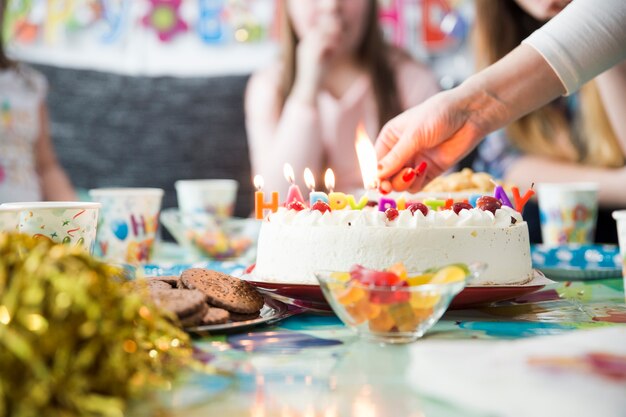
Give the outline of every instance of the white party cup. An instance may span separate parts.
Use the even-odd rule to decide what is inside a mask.
[[[224,220],[232,216],[234,209],[238,187],[238,181],[231,179],[194,179],[192,180],[180,180],[175,182],[178,204],[180,212],[185,215],[204,214],[209,214],[220,220]]]
[[[588,243],[593,243],[597,219],[598,203],[597,195],[598,187],[596,183],[542,183],[537,186],[541,228],[543,243],[547,245],[561,245],[571,243],[583,244]]]
[[[3,205],[0,205],[0,232],[18,232],[19,217],[20,209],[7,206]]]
[[[137,264],[146,263],[151,260],[159,224],[159,216],[164,190],[157,188],[100,188],[89,190],[89,195],[93,200],[102,204],[101,215],[101,220],[98,227],[98,233],[95,254],[105,260],[116,263]]]
[[[71,202],[26,202],[6,203],[2,205],[2,209],[11,209],[19,211],[19,221],[17,229],[20,233],[29,235],[35,238],[47,239],[57,243],[62,243],[82,247],[91,254],[94,249],[100,204],[91,202]]]

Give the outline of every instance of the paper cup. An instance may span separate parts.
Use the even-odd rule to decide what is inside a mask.
[[[613,218],[616,220],[617,225],[618,239],[620,250],[620,255],[622,263],[622,275],[624,280],[625,302],[626,300],[626,210],[619,210],[612,213]]]
[[[94,249],[100,204],[89,202],[20,202],[2,204],[2,209],[10,209],[19,210],[19,217],[18,232],[37,238],[48,239],[56,243],[62,243],[82,247],[91,254]]]
[[[105,260],[116,263],[137,264],[148,263],[151,259],[159,224],[159,215],[163,193],[163,189],[153,188],[101,188],[89,190],[89,195],[93,200],[102,204],[101,215],[101,220],[98,227],[98,233],[95,254]]]
[[[19,217],[20,209],[18,208],[13,208],[2,205],[0,205],[0,232],[18,232]]]
[[[543,243],[549,245],[561,245],[571,243],[593,243],[597,218],[598,203],[597,196],[597,183],[557,183],[551,184],[543,183],[538,185],[538,199]]]
[[[175,187],[177,194],[178,206],[182,214],[210,214],[214,216],[219,220],[223,220],[232,216],[234,209],[238,187],[238,181],[231,179],[198,179],[194,180],[180,180],[175,182]]]

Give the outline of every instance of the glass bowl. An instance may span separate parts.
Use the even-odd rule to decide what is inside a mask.
[[[254,254],[250,254],[251,249],[255,246],[259,230],[259,222],[252,219],[236,218],[230,218],[219,221],[213,216],[207,213],[182,214],[177,208],[162,210],[160,217],[161,222],[174,238],[178,244],[192,252],[196,257],[223,260],[237,258],[244,256],[253,258]]]
[[[367,285],[350,278],[348,272],[320,271],[316,273],[322,292],[333,310],[343,323],[365,338],[386,343],[405,343],[417,340],[440,319],[455,296],[463,290],[467,281],[474,278],[484,267],[472,264],[464,280],[445,283],[428,283],[426,278],[420,285],[402,286],[389,286]],[[408,276],[419,279],[428,275],[424,273],[408,273]]]

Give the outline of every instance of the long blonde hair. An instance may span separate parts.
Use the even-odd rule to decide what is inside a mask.
[[[378,20],[378,13],[377,0],[370,0],[370,9],[366,24],[366,29],[356,54],[358,61],[370,75],[377,107],[379,122],[381,126],[402,111],[397,88],[395,75],[389,63],[391,49],[385,42]],[[281,58],[283,62],[282,93],[283,104],[293,88],[296,71],[296,50],[298,39],[287,10],[286,0],[280,0],[279,5],[279,11],[281,22]]]
[[[545,156],[570,162],[576,162],[599,167],[624,167],[624,157],[603,105],[596,83],[592,81],[583,86],[578,97],[580,102],[578,123],[569,124],[562,100],[558,100],[535,111],[512,123],[507,129],[507,135],[512,143],[525,153]],[[477,63],[479,67],[487,66],[503,57],[543,24],[525,12],[512,0],[475,0],[476,7],[475,44]]]

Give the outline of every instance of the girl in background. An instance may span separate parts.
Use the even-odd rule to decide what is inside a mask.
[[[335,172],[337,189],[347,193],[363,187],[362,180],[354,147],[356,128],[362,122],[372,141],[384,123],[402,111],[421,102],[439,90],[434,76],[426,67],[415,62],[404,52],[385,43],[379,26],[376,0],[283,0],[279,5],[283,22],[281,59],[271,67],[252,76],[248,85],[245,98],[246,124],[253,173],[264,176],[266,189],[277,190],[284,196],[288,185],[283,176],[283,163],[293,165],[298,184],[303,186],[302,173],[305,167],[311,168],[316,176],[319,190],[324,188],[321,182],[323,170],[329,167]]]
[[[55,200],[75,200],[76,196],[70,181],[57,161],[49,134],[45,101],[47,86],[45,78],[30,67],[10,61],[4,52],[2,35],[5,1],[0,3],[0,202]]]
[[[601,209],[598,227],[597,242],[615,241],[615,228],[609,214],[608,206],[626,207],[626,193],[622,192],[626,176],[625,160],[626,152],[626,130],[622,119],[626,111],[626,63],[622,63],[604,73],[585,85],[577,94],[560,98],[510,124],[507,128],[489,135],[479,147],[474,166],[475,170],[486,171],[497,177],[526,188],[533,182],[567,182],[588,181],[597,182],[599,186],[599,201]],[[480,67],[486,67],[502,58],[520,44],[524,39],[563,9],[570,1],[553,0],[541,2],[533,0],[499,1],[476,0],[476,57]],[[526,215],[531,227],[531,237],[533,241],[539,241],[538,220],[530,218],[529,214],[537,214],[536,207],[530,207]]]

